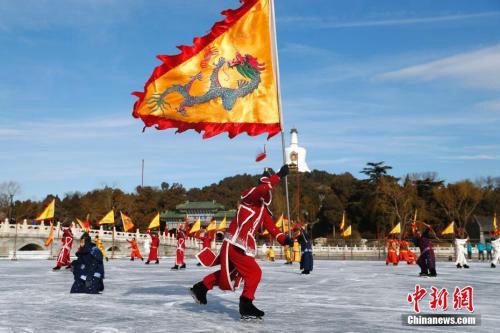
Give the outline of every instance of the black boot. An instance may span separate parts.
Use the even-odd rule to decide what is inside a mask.
[[[201,266],[201,263],[197,263],[197,266]]]
[[[437,277],[437,273],[435,269],[430,269],[430,273],[429,276],[432,277]]]
[[[308,270],[304,270],[300,273],[303,274],[307,274],[305,275],[310,274],[310,271]]]
[[[208,290],[202,281],[199,282],[195,284],[194,284],[192,288],[190,288],[191,293],[194,300],[199,304],[207,304],[207,299],[206,297]]]
[[[491,268],[496,268],[496,265],[493,263],[491,263]]]
[[[186,264],[184,263],[178,268],[183,269],[187,268],[186,267]]]
[[[421,271],[419,274],[420,277],[424,277],[429,276],[429,273]]]
[[[462,268],[462,266],[459,262],[456,266],[458,268]]]
[[[144,263],[147,265],[151,264],[150,263],[150,261],[148,260]]]
[[[467,269],[470,267],[466,264],[464,264],[463,267]]]
[[[159,264],[159,260],[157,259],[155,263],[155,264]]]
[[[254,306],[252,300],[242,296],[241,298],[240,296],[239,310],[241,317],[241,319],[250,319],[259,318],[263,317],[265,313]]]
[[[134,258],[129,259],[132,261],[134,261]]]
[[[179,266],[178,265],[174,265],[174,266],[170,268],[173,270],[178,270],[179,268]]]
[[[61,267],[57,266],[56,266],[52,268],[53,271],[57,271],[61,269]]]

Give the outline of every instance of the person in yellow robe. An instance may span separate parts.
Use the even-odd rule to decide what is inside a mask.
[[[270,246],[267,251],[266,256],[269,261],[274,262],[275,260],[275,253],[272,247],[273,246]]]
[[[284,248],[285,260],[286,260],[285,264],[292,264],[293,262],[292,258],[292,254],[289,246],[287,244]]]
[[[300,262],[301,260],[301,256],[300,245],[296,238],[294,241],[293,250],[293,261],[296,262]]]
[[[101,240],[100,240],[98,235],[96,235],[94,241],[99,250],[101,251],[102,255],[105,259],[107,261],[109,260],[107,254],[106,250]]]

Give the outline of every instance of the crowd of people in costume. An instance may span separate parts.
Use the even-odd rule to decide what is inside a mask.
[[[200,241],[201,251],[195,255],[202,267],[220,267],[194,284],[190,290],[195,301],[200,304],[208,304],[207,293],[215,287],[225,290],[235,291],[242,282],[243,288],[239,301],[239,311],[242,318],[261,318],[265,313],[253,304],[256,292],[262,276],[262,271],[256,259],[257,249],[256,235],[261,234],[266,230],[272,239],[269,246],[264,245],[263,252],[269,261],[274,261],[276,256],[273,247],[274,241],[284,247],[283,252],[286,264],[300,263],[301,274],[310,274],[313,269],[312,240],[299,223],[292,228],[290,235],[277,227],[269,207],[272,199],[272,190],[288,172],[288,168],[285,164],[276,175],[268,170],[261,177],[257,186],[248,189],[241,194],[237,213],[225,233],[219,252],[214,254],[211,245],[215,235],[205,230],[193,236]],[[53,270],[60,270],[63,266],[72,270],[74,278],[70,293],[84,293],[95,294],[104,291],[104,260],[108,260],[107,251],[98,236],[92,241],[91,236],[85,232],[80,239],[80,246],[75,254],[77,259],[72,262],[70,256],[73,240],[73,235],[69,226],[63,226],[62,245]],[[387,249],[386,265],[397,265],[400,261],[411,265],[415,263],[420,267],[420,276],[437,277],[435,256],[431,238],[439,239],[430,225],[422,222],[414,222],[411,227],[411,232],[407,237],[386,239]],[[180,225],[177,230],[177,243],[173,270],[186,269],[185,256],[187,234],[187,223]],[[469,255],[470,242],[460,229],[454,240],[456,263],[457,268],[468,268],[467,255]],[[149,252],[146,264],[154,263],[159,265],[159,253],[160,239],[156,231],[148,231],[150,238],[148,242]],[[495,267],[500,257],[500,236],[497,240],[491,241],[491,248],[484,247],[491,259],[491,267]],[[130,247],[130,260],[143,259],[136,238],[128,240]],[[420,249],[418,260],[414,252],[410,250],[410,242]]]

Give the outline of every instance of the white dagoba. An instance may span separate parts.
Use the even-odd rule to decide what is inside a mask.
[[[305,148],[298,146],[298,133],[297,129],[293,128],[290,133],[291,135],[291,143],[289,147],[285,148],[286,162],[289,165],[294,164],[297,168],[298,172],[311,172],[306,162],[306,156],[307,152]]]

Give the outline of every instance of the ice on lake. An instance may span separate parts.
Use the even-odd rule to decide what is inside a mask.
[[[191,297],[187,289],[211,270],[196,266],[194,260],[188,260],[186,271],[171,271],[173,258],[164,258],[159,265],[145,265],[141,261],[115,260],[106,263],[105,292],[101,295],[73,295],[69,293],[73,278],[70,271],[51,272],[54,261],[44,260],[0,260],[0,332],[257,332],[490,332],[498,331],[500,324],[499,299],[500,291],[500,267],[492,270],[487,263],[472,263],[470,270],[458,270],[450,263],[438,263],[438,278],[418,278],[418,266],[400,265],[395,267],[372,261],[315,261],[315,271],[309,276],[300,275],[297,265],[289,266],[280,261],[272,263],[260,261],[263,271],[262,281],[257,292],[255,304],[267,313],[262,322],[240,322],[238,311],[239,290],[235,293],[212,290],[208,296],[208,305],[197,305]],[[481,325],[476,327],[403,327],[401,316],[412,312],[412,306],[407,301],[407,294],[414,291],[417,282],[423,287],[449,288],[450,296],[448,313],[467,313],[467,310],[454,311],[452,294],[455,287],[473,286],[475,313],[481,315]],[[431,313],[428,296],[421,303],[422,312]]]

